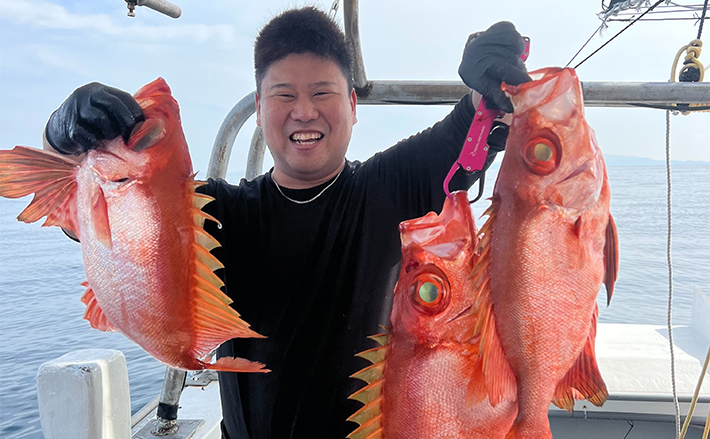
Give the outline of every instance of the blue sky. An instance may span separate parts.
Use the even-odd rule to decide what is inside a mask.
[[[196,170],[206,171],[210,151],[219,126],[231,107],[254,88],[252,65],[253,40],[260,27],[285,8],[307,4],[299,1],[173,0],[182,8],[183,16],[176,20],[139,7],[134,18],[126,17],[125,0],[78,0],[74,1],[0,0],[0,149],[8,149],[19,144],[39,147],[43,128],[49,115],[76,87],[95,80],[132,92],[159,76],[165,77],[181,107],[182,120]],[[370,79],[458,80],[457,68],[467,35],[504,19],[514,22],[521,33],[533,39],[528,69],[564,65],[599,25],[600,1],[579,2],[540,0],[534,2],[518,0],[495,2],[450,0],[428,1],[408,0],[360,1],[360,26],[366,70]],[[675,52],[698,34],[693,21],[639,22],[578,69],[581,81],[667,81]],[[664,114],[663,110],[588,108],[587,117],[605,153],[660,159],[664,158]],[[348,158],[362,160],[402,138],[422,130],[444,116],[451,107],[366,107],[360,107]],[[709,160],[708,131],[710,113],[672,117],[672,157],[677,160]],[[253,118],[238,137],[230,166],[231,172],[243,172],[246,150],[254,125]],[[609,29],[592,40],[581,56],[589,54],[625,25],[612,22]],[[308,2],[327,9],[332,0]],[[710,65],[709,55],[699,57]]]

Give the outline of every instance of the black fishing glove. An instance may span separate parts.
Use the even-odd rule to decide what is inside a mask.
[[[63,154],[72,154],[79,155],[98,146],[102,140],[111,140],[120,135],[126,142],[136,124],[145,120],[142,110],[133,97],[128,93],[99,83],[93,82],[80,87],[73,92],[50,117],[46,127],[45,134],[46,140],[54,149]]]
[[[513,85],[517,85],[531,80],[520,57],[525,48],[525,42],[512,23],[503,21],[495,24],[485,31],[470,35],[465,47],[462,60],[458,72],[464,83],[484,96],[487,101],[486,107],[490,109],[498,108],[508,113],[513,113],[513,105],[501,89],[502,82]]]

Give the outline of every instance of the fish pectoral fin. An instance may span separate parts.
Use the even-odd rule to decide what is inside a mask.
[[[85,320],[89,321],[91,327],[106,332],[120,332],[109,320],[103,312],[95,296],[95,294],[87,282],[81,284],[86,287],[85,292],[81,298],[81,300],[86,306],[86,310],[84,316]]]
[[[515,376],[501,345],[497,330],[493,305],[491,297],[490,267],[491,239],[498,203],[495,198],[489,209],[485,212],[489,217],[480,230],[479,257],[473,268],[471,277],[477,290],[471,293],[477,298],[471,312],[476,318],[475,336],[471,341],[472,346],[477,349],[479,359],[472,373],[466,396],[466,405],[471,406],[484,401],[487,395],[492,406],[496,406],[502,401],[515,401],[517,397],[517,385]]]
[[[95,185],[92,189],[93,190],[91,208],[91,220],[96,239],[104,245],[109,251],[112,247],[112,241],[108,213],[108,207],[104,193],[102,189],[99,185]]]
[[[619,252],[618,247],[618,238],[616,226],[612,216],[610,214],[605,234],[604,258],[605,272],[604,282],[607,293],[607,307],[609,304],[613,294],[614,284],[618,275],[618,256]]]
[[[495,324],[492,303],[488,300],[480,307],[484,309],[477,315],[481,322],[478,352],[479,358],[470,380],[466,396],[466,405],[471,406],[481,402],[487,397],[494,408],[502,401],[514,401],[517,397],[517,385],[515,376],[500,343]]]
[[[17,145],[14,149],[0,151],[0,196],[8,198],[18,198],[34,193],[33,201],[20,213],[17,220],[29,223],[34,222],[45,216],[48,217],[42,226],[58,226],[71,231],[79,238],[78,222],[76,211],[76,190],[77,186],[75,177],[79,164],[59,154],[42,150]]]
[[[599,371],[595,355],[595,343],[598,308],[595,304],[590,332],[582,351],[572,367],[558,384],[552,402],[558,407],[572,412],[575,399],[585,399],[597,406],[602,406],[608,396],[608,391]]]

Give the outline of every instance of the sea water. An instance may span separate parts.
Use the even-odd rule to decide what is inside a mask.
[[[85,307],[79,300],[84,290],[79,284],[85,280],[79,245],[65,237],[59,229],[19,223],[14,219],[30,200],[26,198],[19,200],[0,199],[0,380],[0,439],[42,438],[36,394],[36,373],[41,364],[71,351],[90,348],[120,349],[127,358],[133,413],[160,393],[165,368],[122,335],[94,330],[82,318]],[[666,173],[664,166],[620,167],[608,168],[612,194],[611,210],[617,224],[620,250],[620,266],[613,299],[608,309],[603,288],[599,300],[601,322],[666,325],[668,293]],[[672,263],[674,279],[673,322],[678,325],[690,324],[693,287],[710,292],[710,165],[674,166],[672,177]],[[493,169],[486,177],[486,196],[491,193],[496,178]],[[474,211],[480,214],[490,203],[483,199],[474,205]]]

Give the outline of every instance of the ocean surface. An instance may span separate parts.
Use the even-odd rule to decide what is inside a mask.
[[[127,358],[133,413],[160,393],[165,368],[122,335],[95,331],[82,318],[85,306],[78,300],[84,292],[79,283],[85,280],[79,245],[65,237],[59,229],[19,223],[14,217],[29,203],[29,198],[18,200],[0,199],[0,393],[0,439],[42,438],[37,406],[36,373],[41,364],[74,350],[92,348],[120,349]],[[626,167],[613,166],[608,169],[612,194],[611,209],[618,228],[620,244],[620,269],[611,306],[606,308],[604,290],[599,298],[601,322],[665,325],[667,312],[668,276],[666,257],[667,218],[665,168],[661,166]],[[674,276],[673,322],[678,325],[690,324],[693,286],[710,293],[710,165],[684,165],[673,167],[673,227],[672,252]],[[489,171],[485,192],[490,195],[495,179],[495,171]],[[481,199],[473,208],[480,214],[489,204]]]

